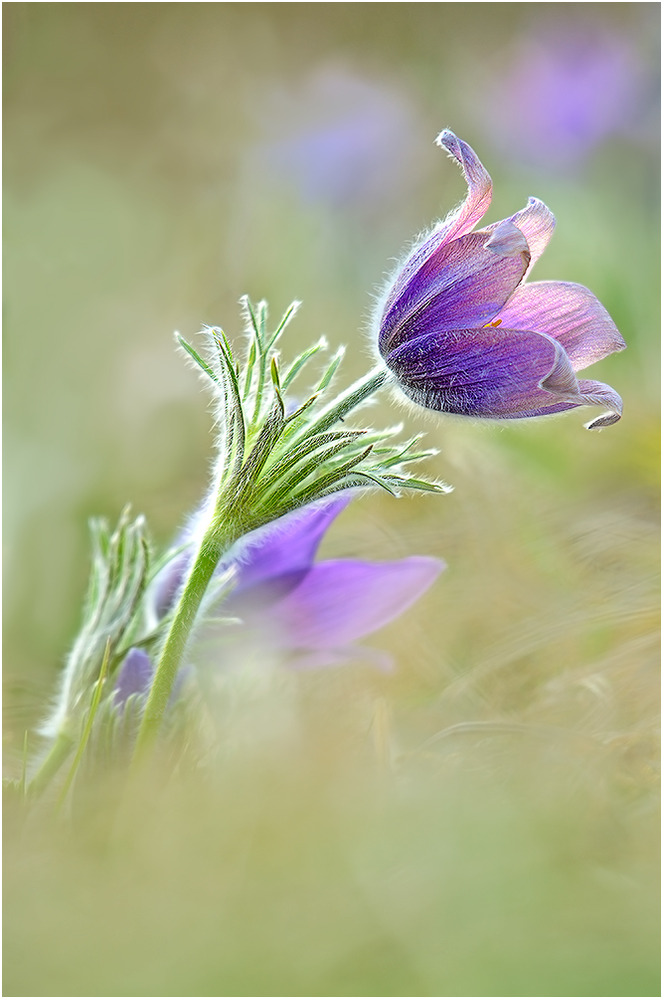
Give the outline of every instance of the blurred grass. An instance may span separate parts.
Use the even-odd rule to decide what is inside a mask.
[[[39,720],[76,625],[87,569],[86,517],[102,512],[114,520],[127,499],[146,514],[158,541],[168,540],[205,487],[210,438],[208,414],[196,380],[173,350],[172,329],[189,337],[206,321],[239,335],[238,297],[267,297],[274,316],[295,297],[305,300],[289,346],[293,353],[314,335],[349,344],[348,379],[363,372],[371,349],[364,330],[374,292],[406,241],[463,197],[463,184],[431,142],[445,124],[473,143],[495,180],[491,220],[513,213],[533,193],[553,208],[559,227],[534,276],[586,283],[611,310],[629,349],[592,370],[625,397],[625,419],[600,435],[585,432],[579,412],[533,425],[489,427],[399,412],[441,452],[430,469],[456,486],[450,497],[402,500],[369,496],[344,514],[325,543],[326,553],[386,559],[421,551],[447,559],[447,571],[431,594],[373,641],[394,653],[398,670],[386,677],[359,669],[275,678],[228,719],[233,746],[208,773],[160,777],[116,807],[115,776],[81,795],[74,826],[6,808],[5,993],[21,995],[657,995],[657,788],[659,568],[659,270],[656,6],[651,4],[316,4],[16,4],[4,7],[5,243],[5,741],[8,772],[15,773],[25,730]],[[576,20],[631,44],[646,83],[629,132],[615,132],[566,172],[509,160],[490,134],[492,75],[510,65],[527,34],[545,23],[575,27]],[[326,102],[336,85],[375,120],[391,107],[393,131],[376,137],[381,158],[352,163],[365,192],[360,200],[312,187],[278,159],[332,111]],[[394,407],[383,401],[375,418],[394,423]]]
[[[407,763],[397,778],[376,771],[345,728],[308,704],[301,712],[335,738],[324,755],[312,727],[306,732],[306,755],[296,745],[245,754],[206,782],[193,774],[175,781],[157,776],[124,802],[120,815],[108,815],[108,784],[98,789],[73,830],[55,830],[35,816],[12,851],[4,882],[12,913],[5,930],[5,990],[11,995],[320,996],[324,995],[449,996],[612,996],[657,996],[657,886],[650,859],[658,841],[656,814],[642,807],[636,839],[629,797],[611,785],[611,768],[583,748],[584,764],[580,768],[578,748],[554,738],[507,749],[490,737]]]

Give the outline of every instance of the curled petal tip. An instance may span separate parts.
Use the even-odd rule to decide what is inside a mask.
[[[613,411],[609,411],[584,424],[584,427],[589,430],[599,430],[617,423],[621,418],[621,413]]]
[[[518,227],[508,220],[503,220],[492,232],[488,240],[485,245],[486,248],[502,255],[513,255],[517,253],[526,253],[530,257],[529,247],[525,236]]]
[[[542,200],[535,196],[529,196],[527,203],[526,208],[533,209],[544,212],[548,214],[551,214],[553,223],[555,224],[555,219],[545,203]]]
[[[451,146],[458,146],[459,140],[455,133],[451,130],[446,128],[441,131],[437,136],[435,140],[435,144],[449,152]]]
[[[593,430],[600,429],[613,425],[621,419],[623,407],[622,397],[611,387],[603,383],[587,380],[580,380],[579,385],[580,396],[583,403],[587,405],[596,405],[610,407],[607,411],[601,414],[585,425],[586,429]]]

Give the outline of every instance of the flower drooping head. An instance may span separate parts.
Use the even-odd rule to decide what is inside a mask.
[[[551,238],[556,219],[541,201],[531,197],[526,207],[509,218],[476,231],[491,201],[492,181],[473,149],[447,129],[438,136],[437,143],[460,164],[469,187],[464,203],[414,248],[394,278],[381,305],[378,332],[378,350],[403,392],[412,400],[428,409],[468,416],[503,419],[543,416],[583,405],[599,405],[608,409],[585,426],[595,429],[615,423],[622,414],[622,399],[611,387],[600,382],[577,379],[576,372],[626,347],[608,312],[588,289],[575,283],[549,281],[522,283]]]

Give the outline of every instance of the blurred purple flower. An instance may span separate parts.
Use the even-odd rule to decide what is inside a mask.
[[[492,180],[471,147],[447,129],[436,140],[461,166],[469,192],[461,206],[414,248],[394,278],[382,303],[378,329],[378,350],[405,394],[419,405],[439,411],[467,416],[503,419],[542,416],[585,405],[602,405],[609,409],[586,426],[594,428],[610,425],[620,418],[623,402],[612,388],[600,382],[576,379],[576,372],[626,346],[606,310],[589,290],[575,283],[549,281],[521,284],[548,243],[556,222],[550,210],[536,197],[512,217],[478,230],[473,230],[491,204]]]
[[[411,158],[415,116],[402,94],[383,84],[363,77],[341,66],[322,66],[300,83],[296,92],[271,91],[262,126],[267,138],[254,149],[254,170],[259,164],[294,187],[304,203],[326,205],[332,208],[349,207],[364,210],[380,206],[420,168]]]
[[[441,561],[432,557],[414,556],[393,561],[371,562],[347,559],[325,560],[315,564],[315,555],[325,533],[333,521],[350,502],[351,496],[342,496],[312,505],[246,537],[238,554],[239,580],[223,611],[240,617],[245,627],[263,635],[272,648],[281,648],[291,663],[300,666],[319,666],[349,658],[356,652],[355,643],[399,616],[425,592],[445,567]]]
[[[358,655],[386,666],[386,659],[372,651],[360,650],[353,644],[399,616],[427,590],[445,567],[436,558],[415,556],[387,562],[369,562],[347,559],[313,561],[326,530],[352,499],[348,494],[313,504],[245,536],[229,553],[220,565],[220,572],[235,564],[237,568],[236,586],[216,610],[222,616],[240,619],[238,624],[224,631],[250,644],[258,640],[263,647],[276,653],[292,667],[318,667],[340,664]],[[131,649],[120,668],[115,691],[116,703],[123,704],[132,693],[145,693],[152,675],[150,660],[142,650]],[[158,618],[170,611],[184,579],[191,555],[185,552],[170,563],[157,579],[153,599]],[[228,647],[219,647],[220,661]]]
[[[562,24],[547,23],[535,33],[521,38],[503,71],[492,78],[492,88],[484,108],[487,126],[512,159],[529,162],[551,169],[574,165],[585,156],[600,142],[611,135],[633,127],[637,118],[647,110],[645,73],[643,64],[629,40],[592,24],[570,20]]]
[[[114,701],[117,707],[122,708],[131,696],[137,694],[145,694],[149,687],[154,672],[150,658],[142,649],[133,647],[126,655],[119,670],[114,689]]]

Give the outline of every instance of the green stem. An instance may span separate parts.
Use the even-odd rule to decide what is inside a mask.
[[[268,447],[255,449],[241,467],[248,484],[248,494],[240,498],[236,493],[232,502],[224,495],[224,483],[220,481],[221,496],[217,496],[217,504],[179,601],[154,676],[136,741],[135,760],[141,759],[154,742],[159,731],[200,605],[222,554],[248,530],[264,524],[270,517],[263,512],[258,518],[251,506],[261,492],[254,488],[262,466],[274,443]],[[317,418],[302,428],[288,444],[291,449],[298,440],[323,432],[340,420],[383,385],[387,378],[387,372],[380,367],[358,381],[324,408]],[[256,423],[265,382],[266,357],[259,342],[259,364],[256,408],[252,423]],[[261,430],[261,434],[271,430],[268,421]],[[285,425],[281,414],[281,425],[276,424],[280,434]],[[252,459],[257,468],[248,469]]]
[[[160,727],[198,610],[222,553],[235,538],[222,539],[218,530],[213,527],[217,517],[213,517],[212,524],[203,539],[193,566],[177,606],[155,673],[138,734],[135,753],[136,759],[142,756],[154,741]]]
[[[37,771],[28,782],[26,791],[28,796],[37,796],[45,789],[70,755],[74,745],[74,740],[68,732],[61,731],[56,737],[48,753]]]
[[[106,644],[103,660],[98,679],[93,690],[93,694],[90,709],[75,756],[58,798],[57,809],[61,808],[66,799],[77,772],[91,734],[94,721],[100,702],[108,670],[111,653],[111,641],[108,637]]]
[[[366,399],[380,389],[388,379],[388,373],[383,366],[380,366],[358,380],[321,410],[317,417],[306,429],[306,435],[324,432],[338,421],[342,419]]]

